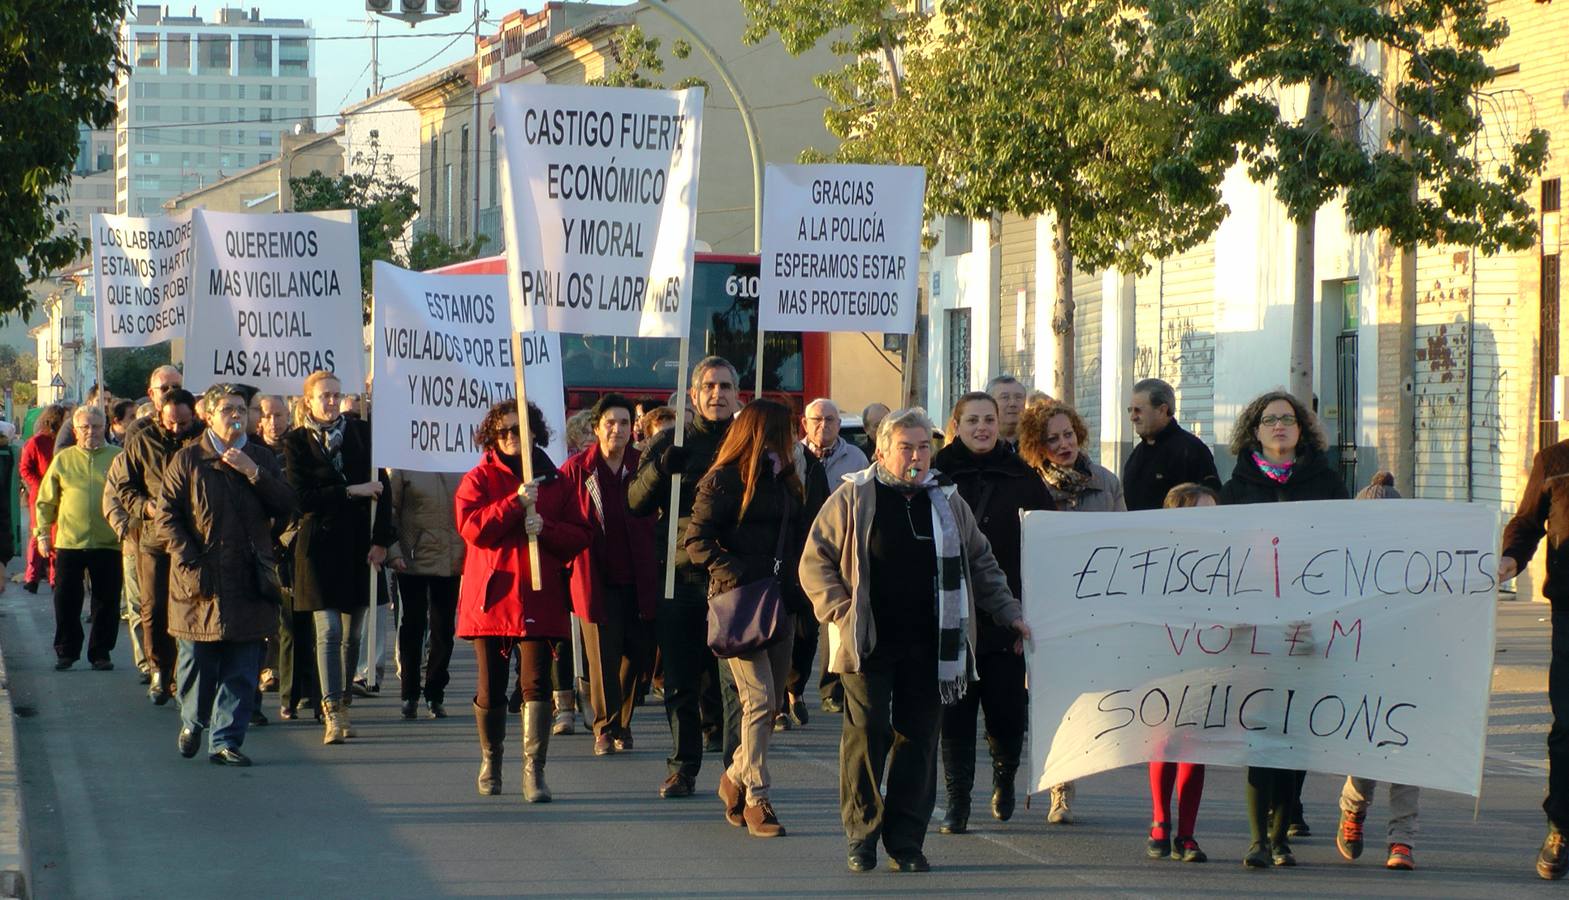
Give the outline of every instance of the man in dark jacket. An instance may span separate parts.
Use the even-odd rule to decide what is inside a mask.
[[[161,489],[164,469],[173,455],[200,432],[202,425],[194,419],[195,397],[181,388],[159,392],[161,399],[153,423],[142,427],[127,437],[125,478],[118,483],[122,507],[130,514],[132,532],[138,535],[137,579],[140,593],[144,648],[153,670],[148,696],[156,706],[166,704],[174,692],[177,647],[168,630],[168,601],[170,582],[170,559],[163,537],[153,524],[156,500]]]
[[[1126,462],[1122,478],[1125,501],[1129,510],[1160,509],[1170,488],[1191,481],[1219,491],[1221,485],[1212,452],[1202,440],[1182,428],[1174,418],[1175,401],[1173,388],[1161,379],[1149,378],[1135,384],[1129,409],[1129,417],[1140,440]]]
[[[170,588],[170,633],[179,640],[179,685],[182,725],[176,746],[183,757],[195,756],[202,730],[209,730],[208,755],[214,764],[250,766],[250,759],[240,751],[252,713],[265,637],[275,633],[281,592],[274,573],[271,528],[274,519],[288,516],[296,502],[274,454],[247,436],[248,400],[233,385],[215,385],[204,396],[207,430],[168,461],[156,507],[156,526],[175,562]]]
[[[1561,879],[1569,869],[1569,568],[1569,451],[1569,441],[1558,442],[1538,452],[1517,510],[1504,529],[1498,574],[1499,583],[1512,579],[1530,563],[1543,537],[1549,538],[1542,594],[1551,604],[1551,655],[1548,676],[1548,692],[1553,719],[1547,739],[1549,769],[1547,795],[1543,805],[1550,828],[1535,865],[1540,878]]]
[[[675,580],[674,597],[660,599],[656,615],[656,637],[664,668],[664,699],[675,751],[668,760],[669,774],[658,791],[663,798],[683,797],[692,795],[703,752],[699,698],[704,671],[717,667],[723,698],[723,752],[727,768],[739,743],[739,701],[727,666],[718,666],[706,643],[708,570],[692,562],[679,542],[674,553]],[[668,563],[668,523],[672,474],[680,474],[679,534],[685,534],[700,478],[706,473],[738,409],[737,373],[733,365],[721,357],[710,356],[698,362],[692,374],[690,399],[697,414],[685,428],[683,446],[675,446],[673,429],[657,436],[641,459],[636,478],[627,486],[628,509],[638,517],[658,513],[662,519],[656,543],[660,556],[660,573]]]

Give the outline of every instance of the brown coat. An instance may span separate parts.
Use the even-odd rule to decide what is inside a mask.
[[[283,477],[278,459],[257,440],[248,440],[242,451],[259,466],[255,480],[250,480],[220,460],[208,434],[203,435],[173,455],[164,471],[154,522],[171,555],[169,632],[173,637],[196,641],[242,641],[262,639],[278,631],[278,607],[259,595],[257,565],[274,566],[271,519],[288,515],[295,507],[295,496]]]
[[[399,538],[389,550],[388,560],[403,559],[408,575],[451,577],[462,574],[465,546],[457,528],[454,498],[465,474],[452,474],[389,470],[390,491],[394,528]]]

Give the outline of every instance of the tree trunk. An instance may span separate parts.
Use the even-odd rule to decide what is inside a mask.
[[[1073,282],[1073,256],[1069,241],[1070,223],[1066,213],[1058,211],[1055,220],[1055,233],[1053,245],[1055,263],[1056,299],[1052,319],[1052,328],[1055,344],[1055,364],[1053,374],[1053,396],[1064,404],[1073,405],[1075,401],[1074,376],[1076,369],[1074,354],[1075,344]]]
[[[1294,294],[1288,391],[1306,406],[1313,407],[1313,388],[1314,362],[1313,358],[1316,288],[1314,259],[1316,218],[1316,209],[1301,218],[1292,219],[1295,229]],[[1323,79],[1314,79],[1309,86],[1304,122],[1310,127],[1328,128],[1324,113],[1328,83]]]

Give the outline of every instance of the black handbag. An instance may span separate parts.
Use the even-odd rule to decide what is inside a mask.
[[[788,514],[782,519],[774,556],[774,567],[771,575],[710,596],[707,613],[707,643],[712,652],[720,658],[734,658],[768,646],[782,637],[782,623],[784,616],[782,588],[778,574],[782,562],[789,519]]]

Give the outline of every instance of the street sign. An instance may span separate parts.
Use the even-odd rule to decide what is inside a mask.
[[[65,381],[60,374],[56,373],[53,377],[50,384],[50,387],[62,389],[67,386]]]

